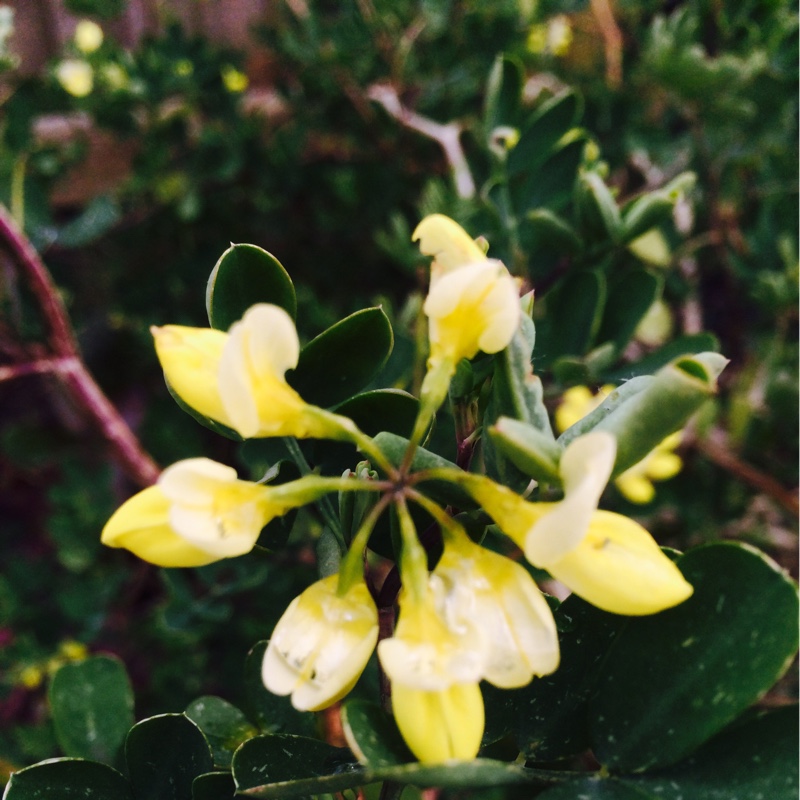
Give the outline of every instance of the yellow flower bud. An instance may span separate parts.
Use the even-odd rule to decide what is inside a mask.
[[[292,601],[276,626],[266,651],[262,667],[262,678],[267,690],[279,695],[291,695],[292,704],[299,710],[319,710],[335,703],[350,691],[363,671],[375,646],[378,635],[377,609],[364,582],[355,583],[342,597],[337,594],[338,575],[333,575],[314,584]]]
[[[237,479],[235,470],[204,458],[197,458],[179,462],[163,472],[157,485],[138,493],[119,508],[107,523],[100,540],[108,546],[125,548],[144,560],[163,567],[196,567],[249,552],[255,544],[262,528],[269,520],[284,513],[291,505],[286,501],[272,502],[270,487]]]
[[[102,28],[94,22],[87,19],[80,20],[76,27],[74,37],[74,42],[78,50],[84,54],[90,54],[99,49],[103,42],[104,36]]]
[[[64,640],[59,646],[59,653],[65,658],[71,661],[80,661],[87,658],[89,651],[85,644],[74,640]]]
[[[93,69],[89,63],[80,59],[65,59],[58,64],[55,73],[57,79],[66,92],[75,97],[81,98],[90,94],[94,85]]]
[[[433,256],[430,291],[423,308],[429,319],[430,365],[446,362],[454,367],[463,358],[473,358],[478,352],[495,353],[506,347],[516,331],[521,313],[517,285],[501,262],[487,258],[484,252],[457,223],[439,213],[424,218],[413,233],[413,241],[419,240],[422,254]]]
[[[41,668],[35,665],[30,665],[23,668],[19,674],[19,681],[26,689],[31,690],[37,689],[41,684],[44,678],[44,674]]]

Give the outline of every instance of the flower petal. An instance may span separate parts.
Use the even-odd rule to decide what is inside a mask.
[[[133,496],[117,510],[104,527],[101,537],[102,543],[108,546],[125,548],[144,560],[162,567],[197,567],[217,561],[217,557],[192,545],[173,531],[168,521],[170,503],[159,486],[153,486]]]
[[[577,438],[565,450],[560,461],[560,471],[563,479],[565,496],[561,502],[553,504],[550,511],[534,524],[526,537],[524,548],[526,556],[531,563],[541,567],[549,568],[550,563],[562,557],[579,544],[585,535],[602,493],[613,469],[616,452],[616,440],[608,433],[596,431]]]
[[[392,703],[394,716],[402,735],[414,755],[423,763],[438,763],[453,759],[471,759],[476,756],[480,746],[485,722],[483,700],[477,683],[457,684],[441,691],[425,691],[399,683],[392,683]]]
[[[611,512],[597,511],[592,518],[587,535],[576,548],[557,561],[547,566],[548,572],[581,597],[596,606],[612,613],[628,615],[644,615],[654,613],[681,603],[691,595],[693,590],[675,565],[662,551],[647,531],[631,519]]]
[[[412,235],[412,241],[419,241],[421,254],[434,257],[431,267],[433,283],[446,273],[472,263],[485,260],[485,254],[464,229],[449,217],[439,214],[433,214],[424,218],[418,225]]]

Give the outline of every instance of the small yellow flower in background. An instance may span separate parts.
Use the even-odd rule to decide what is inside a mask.
[[[175,62],[173,69],[174,74],[180,77],[190,77],[194,72],[194,66],[191,60],[184,58]]]
[[[352,586],[343,597],[337,594],[339,575],[333,575],[314,584],[293,600],[279,621],[270,640],[262,665],[262,678],[267,690],[279,695],[291,695],[292,704],[299,710],[319,710],[329,706],[345,696],[353,687],[366,666],[378,638],[378,615],[374,602],[365,584],[361,581]]]
[[[94,74],[91,65],[82,59],[65,59],[58,64],[55,71],[56,78],[64,90],[74,97],[81,98],[90,94],[94,84]]]
[[[165,470],[156,486],[150,487],[132,497],[115,512],[102,531],[101,541],[108,546],[125,548],[144,560],[163,567],[193,567],[205,565],[226,557],[241,555],[252,550],[263,526],[271,519],[284,513],[290,506],[285,502],[272,502],[270,488],[259,484],[238,480],[234,469],[204,458],[181,461]]]
[[[643,459],[615,479],[615,486],[631,503],[644,504],[651,502],[655,495],[655,488],[652,481],[662,481],[673,477],[679,473],[683,465],[682,459],[674,451],[680,444],[682,437],[682,432],[678,431],[665,439]]]
[[[692,595],[692,587],[643,527],[623,515],[597,510],[598,501],[613,468],[617,442],[605,432],[594,432],[574,440],[565,450],[559,466],[565,489],[565,499],[556,503],[529,503],[508,489],[480,476],[471,476],[463,482],[474,497],[494,519],[502,530],[520,546],[531,563],[543,569],[584,599],[603,610],[624,615],[647,615],[677,605]]]
[[[435,214],[422,219],[411,239],[419,241],[422,254],[432,256],[430,290],[423,309],[429,319],[430,366],[446,362],[454,367],[463,358],[472,359],[478,352],[497,353],[506,347],[516,331],[521,313],[517,284],[500,261],[487,258],[484,252],[457,223],[443,215]]]
[[[249,84],[249,80],[246,74],[231,65],[225,65],[221,70],[221,75],[223,83],[228,92],[233,93],[240,93],[246,90]]]
[[[451,758],[470,759],[477,754],[483,733],[484,723],[483,701],[478,684],[483,674],[486,657],[482,638],[469,629],[459,630],[449,627],[437,611],[434,592],[430,586],[423,598],[416,598],[412,592],[403,589],[400,599],[400,618],[393,637],[380,642],[378,646],[379,659],[392,684],[392,703],[395,720],[409,748],[420,761],[427,763],[440,762]]]
[[[561,402],[555,412],[555,420],[558,431],[563,432],[583,418],[600,405],[614,389],[614,385],[604,385],[595,395],[587,386],[575,386],[568,389],[563,394]]]
[[[20,671],[18,680],[20,684],[30,691],[35,690],[42,684],[44,677],[44,671],[38,666],[34,665],[30,665],[25,667]]]
[[[157,354],[168,382],[181,399],[200,413],[235,430],[243,437],[283,436],[336,438],[329,423],[321,420],[314,407],[306,404],[285,379],[285,372],[297,366],[300,348],[294,322],[284,309],[269,304],[257,304],[250,308],[239,322],[233,324],[227,333],[218,330],[170,325],[152,328]]]
[[[87,19],[83,19],[77,23],[74,35],[74,42],[77,49],[82,53],[87,55],[92,53],[99,49],[103,42],[104,38],[103,30],[99,25],[92,21]]]
[[[545,23],[539,23],[531,26],[528,33],[526,45],[529,52],[539,55],[549,54],[558,57],[568,55],[573,39],[573,31],[569,18],[565,15],[556,15]]]
[[[616,487],[631,503],[644,504],[651,502],[655,495],[654,481],[666,480],[673,477],[681,471],[682,459],[673,452],[680,443],[683,433],[679,431],[666,438],[642,460],[617,477],[614,481]],[[587,386],[575,386],[565,392],[555,414],[556,425],[559,431],[563,432],[599,406],[614,389],[614,385],[605,385],[594,395]]]
[[[74,640],[65,640],[60,643],[58,650],[61,656],[70,661],[81,661],[87,658],[89,651],[85,644]]]
[[[115,91],[127,88],[130,82],[129,76],[125,69],[120,64],[114,63],[106,63],[101,68],[101,75],[108,87]]]
[[[430,579],[431,587],[440,614],[450,629],[469,631],[483,639],[482,649],[486,658],[482,677],[500,688],[516,688],[528,684],[534,676],[552,673],[559,664],[558,637],[554,620],[547,602],[526,570],[511,560],[475,544],[463,532],[455,538],[451,533],[446,539],[444,551]]]

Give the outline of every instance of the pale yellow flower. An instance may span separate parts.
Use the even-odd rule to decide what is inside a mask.
[[[282,308],[267,304],[257,304],[248,309],[241,321],[233,324],[228,332],[171,325],[152,328],[157,353],[167,381],[180,398],[198,412],[237,431],[243,437],[284,436],[334,438],[338,435],[327,421],[322,420],[315,407],[308,405],[286,381],[284,372],[297,366],[299,355],[299,342],[292,318]]]
[[[609,612],[628,615],[651,614],[681,603],[692,594],[692,589],[673,562],[663,553],[647,531],[634,521],[615,513],[596,510],[600,496],[613,468],[616,450],[615,438],[605,432],[594,432],[574,440],[565,450],[559,466],[566,496],[559,503],[529,503],[508,489],[480,476],[468,476],[463,482],[503,531],[520,546],[531,563],[548,571],[551,575],[590,603]]]
[[[64,90],[73,96],[79,98],[85,97],[91,93],[94,83],[94,74],[91,65],[82,59],[65,59],[58,64],[55,71],[56,78]]]
[[[555,420],[558,431],[563,432],[583,418],[600,405],[614,389],[614,385],[605,385],[595,394],[586,386],[574,386],[565,391],[555,412]]]
[[[196,458],[176,463],[163,472],[157,484],[138,493],[121,506],[110,519],[102,532],[101,541],[108,546],[125,548],[144,560],[163,567],[193,567],[205,565],[223,558],[241,555],[252,550],[264,525],[271,519],[284,513],[292,505],[285,500],[273,501],[270,487],[237,479],[235,470],[204,458]]]
[[[419,240],[421,253],[432,256],[430,291],[424,305],[424,312],[429,317],[430,365],[446,362],[454,367],[463,358],[472,359],[478,352],[495,353],[507,347],[517,328],[521,312],[517,284],[500,261],[487,258],[484,252],[457,223],[444,215],[434,214],[423,219],[413,233],[413,241]]]
[[[342,597],[337,592],[339,575],[333,575],[314,584],[293,600],[279,621],[270,640],[262,665],[262,678],[267,690],[279,695],[291,695],[292,704],[299,710],[319,710],[335,703],[350,691],[363,671],[376,644],[378,635],[378,614],[370,593],[363,581],[356,582]]]
[[[83,19],[77,23],[74,35],[74,42],[77,49],[82,53],[87,55],[92,53],[99,49],[103,42],[104,36],[102,28],[94,22],[87,19]]]
[[[531,577],[524,568],[507,558],[474,544],[465,533],[454,537],[452,533],[446,538],[444,551],[430,579],[431,587],[440,614],[449,628],[479,637],[482,641],[480,648],[486,654],[482,677],[500,688],[513,688],[527,685],[534,676],[552,673],[559,664],[558,637],[554,620],[548,604]]]
[[[428,763],[439,762],[454,758],[471,759],[478,753],[484,727],[484,712],[482,698],[478,684],[483,674],[486,658],[481,637],[450,628],[437,612],[434,593],[429,589],[422,599],[404,589],[400,599],[400,617],[394,636],[379,643],[378,654],[382,665],[392,684],[393,713],[398,726],[408,746],[420,761]]]

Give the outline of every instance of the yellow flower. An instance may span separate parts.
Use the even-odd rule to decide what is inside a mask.
[[[249,84],[249,80],[246,74],[238,70],[234,67],[230,65],[225,65],[221,70],[221,75],[223,83],[228,92],[233,93],[240,93],[246,90]]]
[[[337,594],[338,575],[333,575],[314,584],[292,601],[275,628],[263,661],[262,678],[267,690],[279,695],[291,695],[292,704],[299,710],[320,710],[338,701],[350,691],[363,671],[376,644],[378,633],[377,609],[365,584],[359,580],[342,597]]]
[[[293,321],[284,309],[268,304],[258,304],[248,309],[241,321],[234,323],[228,333],[215,330],[170,325],[152,329],[157,353],[168,382],[181,399],[202,414],[235,430],[243,437],[283,436],[337,438],[329,421],[324,421],[316,408],[307,404],[285,381],[285,372],[297,366],[299,355],[299,342]]]
[[[57,65],[55,72],[56,77],[62,88],[74,97],[81,98],[90,94],[93,88],[94,80],[93,69],[89,63],[81,59],[65,59]]]
[[[451,534],[446,540],[443,554],[431,576],[430,583],[441,615],[450,629],[469,631],[482,639],[481,648],[486,656],[482,677],[500,688],[513,688],[527,685],[534,676],[552,673],[559,665],[558,635],[550,608],[533,580],[524,568],[505,557],[489,551],[475,544],[463,533],[456,537]]]
[[[595,394],[586,386],[575,386],[565,390],[560,403],[555,412],[555,422],[559,432],[563,432],[583,418],[600,405],[614,389],[614,385],[605,385]]]
[[[44,674],[41,668],[36,665],[30,665],[23,668],[19,674],[19,681],[26,689],[31,690],[37,689],[41,684],[44,678]]]
[[[92,53],[99,49],[103,42],[104,36],[102,28],[94,22],[87,19],[83,19],[77,23],[74,35],[74,41],[75,45],[80,52],[87,55]]]
[[[423,309],[429,318],[430,366],[445,362],[453,367],[463,358],[472,359],[478,352],[497,353],[506,347],[516,331],[521,313],[517,285],[501,262],[487,258],[483,251],[458,224],[446,216],[435,214],[424,218],[413,233],[413,241],[419,240],[422,254],[433,256],[430,290]]]
[[[616,487],[632,503],[645,504],[651,502],[656,494],[652,481],[666,480],[678,474],[682,467],[682,459],[672,451],[680,444],[683,433],[679,431],[667,437],[642,460],[617,477],[614,482]],[[559,431],[563,432],[599,406],[614,389],[613,385],[605,385],[594,395],[587,386],[575,386],[565,392],[555,414],[556,425]]]
[[[483,674],[486,658],[482,638],[449,627],[437,612],[433,590],[429,588],[423,598],[416,598],[413,593],[404,590],[400,599],[400,618],[394,636],[379,643],[378,648],[379,659],[392,684],[393,712],[400,731],[415,756],[422,762],[433,763],[453,758],[470,759],[477,754],[483,733],[484,713],[482,698],[478,684]]]
[[[652,481],[666,480],[673,477],[680,472],[683,463],[680,457],[672,451],[681,443],[682,432],[678,431],[666,438],[643,459],[615,479],[615,485],[619,490],[631,503],[645,504],[651,502],[655,494],[655,490]]]
[[[663,553],[647,531],[634,521],[615,513],[597,510],[598,501],[613,468],[617,442],[605,432],[594,432],[575,439],[564,451],[559,465],[566,497],[558,503],[529,503],[510,490],[478,476],[471,476],[463,482],[504,532],[520,546],[531,563],[544,569],[585,600],[609,612],[628,615],[650,614],[680,604],[692,594],[692,588],[671,560]]]
[[[165,470],[156,486],[150,487],[132,497],[115,512],[102,531],[101,541],[108,546],[125,548],[144,560],[163,567],[193,567],[205,565],[223,558],[241,555],[252,550],[263,526],[271,519],[284,513],[292,504],[285,499],[274,501],[272,488],[237,479],[234,469],[204,458],[196,458],[179,462]]]
[[[80,661],[86,659],[89,653],[88,649],[85,644],[74,640],[65,640],[60,643],[58,650],[60,654],[65,658],[71,661]]]

